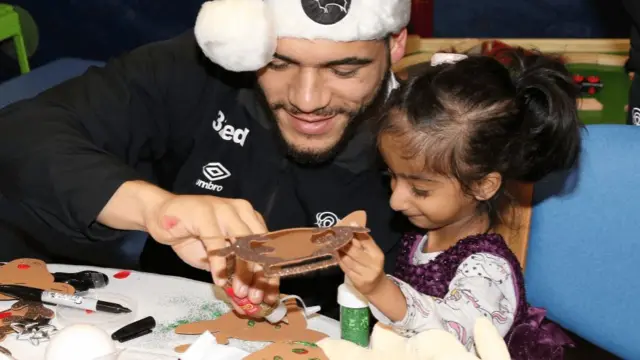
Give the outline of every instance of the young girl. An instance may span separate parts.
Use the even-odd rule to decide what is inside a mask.
[[[373,241],[355,241],[341,253],[340,266],[353,284],[369,301],[374,316],[407,336],[430,329],[444,329],[455,335],[470,351],[474,350],[472,334],[475,319],[484,316],[491,320],[505,338],[513,359],[562,359],[563,346],[572,344],[560,329],[549,323],[542,323],[544,310],[531,307],[526,302],[521,267],[501,236],[493,231],[499,222],[498,204],[505,195],[505,183],[511,180],[535,182],[551,172],[572,167],[580,155],[581,129],[576,106],[578,91],[569,73],[558,60],[538,54],[527,54],[520,49],[501,54],[500,58],[451,54],[435,54],[430,69],[410,79],[392,94],[389,103],[390,109],[382,120],[378,135],[380,150],[389,168],[393,193],[389,202],[392,208],[403,213],[414,225],[425,230],[420,235],[410,234],[403,239],[394,277],[383,274],[383,255]]]

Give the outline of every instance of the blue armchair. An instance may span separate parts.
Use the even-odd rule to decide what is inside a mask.
[[[640,128],[622,125],[592,125],[585,132],[583,157],[577,169],[566,173],[553,174],[535,185],[525,276],[529,300],[532,304],[547,308],[549,318],[585,339],[614,354],[626,359],[640,359],[640,217],[640,162],[637,157],[640,152]]]

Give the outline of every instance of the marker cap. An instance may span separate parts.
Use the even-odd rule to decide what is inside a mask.
[[[116,341],[125,342],[147,334],[151,333],[153,328],[156,326],[156,320],[150,316],[127,325],[118,330],[112,334],[111,338]]]

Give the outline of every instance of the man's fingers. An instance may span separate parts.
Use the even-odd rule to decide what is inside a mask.
[[[221,230],[218,222],[214,215],[212,215],[205,218],[199,218],[200,220],[196,227],[198,234],[206,252],[211,274],[215,284],[223,287],[227,280],[226,267],[226,258],[223,256],[214,255],[212,251],[222,249],[227,245],[225,239],[221,237]]]
[[[264,300],[267,304],[271,305],[276,303],[278,301],[280,293],[279,289],[280,283],[280,277],[276,276],[271,277],[266,277],[267,287],[263,290],[265,291]]]
[[[223,286],[226,284],[229,274],[227,274],[227,260],[225,256],[212,255],[212,251],[220,249],[226,247],[226,243],[225,239],[221,238],[207,238],[201,240],[203,245],[206,250],[207,255],[210,269],[214,283],[218,286]]]
[[[241,214],[237,210],[235,206],[231,204],[223,204],[225,205],[220,205],[215,214],[217,222],[220,224],[221,235],[228,237],[237,237],[252,234],[250,227],[245,222]]]
[[[195,268],[203,270],[210,271],[210,267],[204,246],[198,238],[190,238],[183,241],[176,245],[172,245],[172,248],[179,257],[187,264]]]
[[[264,220],[260,214],[255,211],[252,205],[248,201],[244,200],[233,200],[232,205],[239,218],[244,224],[248,230],[244,234],[238,233],[234,235],[241,236],[251,234],[258,234],[267,232],[266,226]]]
[[[267,230],[267,226],[263,216],[258,211],[254,211],[256,217],[262,225],[264,228],[266,232]]]
[[[245,315],[245,313],[243,309],[238,305],[235,302],[231,301],[231,304],[235,312],[242,315]]]
[[[241,259],[237,258],[236,261],[236,266],[232,284],[234,292],[238,297],[243,298],[249,296],[249,291],[252,284],[254,275],[253,270],[251,264]]]
[[[260,267],[256,265],[254,265],[251,270],[254,272],[253,283],[250,287],[248,296],[250,301],[255,304],[261,303],[264,299],[265,290],[268,285],[267,280],[264,275],[264,273]]]

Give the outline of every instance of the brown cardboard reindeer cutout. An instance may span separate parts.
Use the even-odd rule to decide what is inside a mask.
[[[344,218],[335,227],[323,228],[301,228],[287,229],[261,234],[240,237],[228,247],[210,253],[215,256],[235,256],[245,261],[261,265],[266,276],[270,277],[274,276],[283,277],[309,272],[337,265],[337,251],[350,243],[354,237],[366,235],[370,230],[366,227],[366,213],[362,211],[355,211]]]

